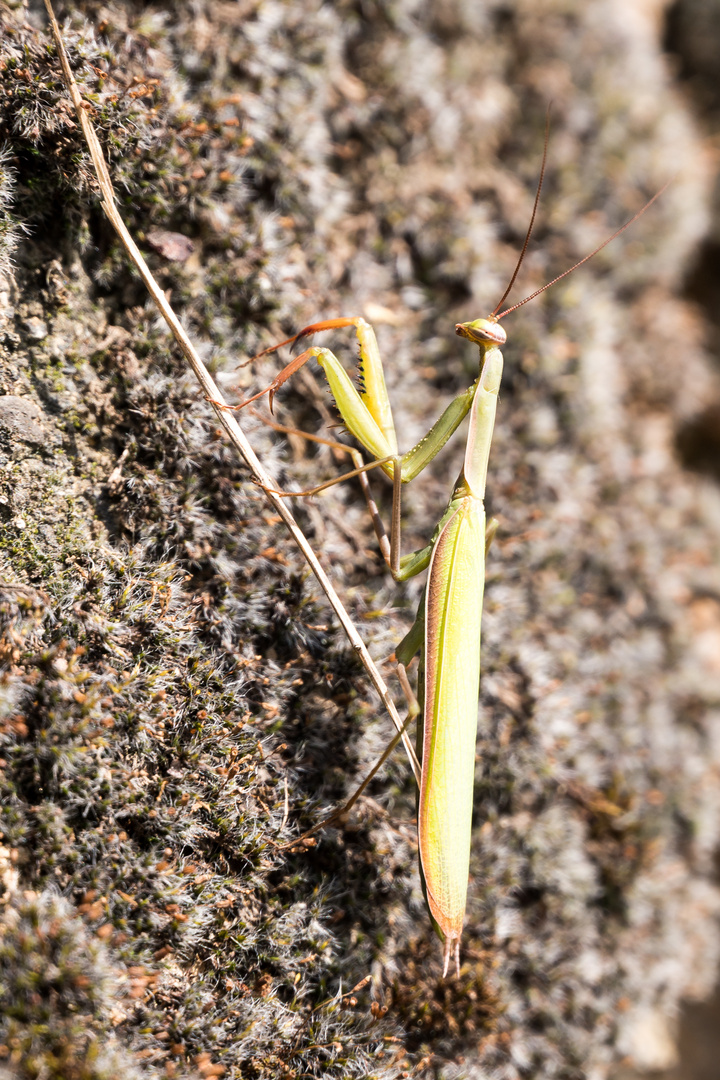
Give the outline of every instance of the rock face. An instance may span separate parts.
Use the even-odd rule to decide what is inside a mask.
[[[42,412],[36,401],[29,397],[24,397],[8,394],[0,398],[0,436],[8,445],[8,449],[12,449],[19,443],[24,443],[31,447],[38,448],[44,445],[48,437],[41,421]]]
[[[710,994],[717,970],[719,898],[712,865],[720,826],[720,502],[716,468],[684,469],[720,399],[699,313],[680,293],[706,222],[711,169],[661,56],[662,8],[646,4],[472,3],[199,3],[151,7],[89,1],[61,9],[71,58],[110,162],[123,214],[199,348],[230,396],[267,384],[272,362],[237,369],[237,362],[318,318],[361,313],[376,324],[403,450],[422,436],[447,402],[477,376],[476,354],[452,329],[493,309],[509,280],[531,213],[548,101],[553,100],[548,172],[538,225],[512,304],[584,257],[674,174],[674,184],[640,221],[574,276],[507,318],[506,372],[490,466],[488,508],[501,522],[488,564],[470,898],[461,977],[445,981],[417,879],[411,781],[399,757],[346,827],[290,851],[282,847],[353,786],[389,738],[388,726],[298,557],[228,444],[98,209],[92,173],[38,6],[4,11],[0,90],[0,264],[15,271],[0,287],[0,660],[1,1054],[21,1077],[307,1076],[606,1077],[619,1061],[659,1069],[673,1059],[677,1003]],[[360,495],[347,484],[298,509],[378,657],[390,655],[411,620],[422,582],[397,592],[382,567]],[[459,437],[406,492],[404,550],[428,542],[463,458]],[[246,426],[280,484],[305,488],[345,466],[293,434],[286,446],[254,415]],[[307,374],[282,387],[275,404],[280,423],[314,431],[334,413],[321,383]],[[352,364],[352,336],[343,330],[326,341]]]

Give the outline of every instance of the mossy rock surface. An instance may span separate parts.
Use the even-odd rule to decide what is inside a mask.
[[[94,181],[39,4],[3,8],[0,97],[0,253],[5,273],[0,291],[0,702],[2,927],[0,931],[0,1051],[5,1068],[28,1080],[101,1080],[134,1076],[548,1078],[600,1080],[623,1058],[647,1066],[668,1061],[677,1002],[711,990],[718,951],[713,855],[718,838],[720,576],[717,478],[682,468],[683,433],[719,399],[716,377],[703,351],[701,318],[679,295],[689,259],[705,227],[708,178],[695,134],[660,60],[660,19],[608,3],[224,3],[202,0],[191,7],[86,2],[59,9],[70,54],[109,160],[124,217],[224,392],[235,400],[270,380],[274,359],[238,369],[237,362],[320,317],[361,314],[376,324],[402,448],[419,439],[448,401],[477,377],[477,353],[452,328],[493,308],[509,279],[531,212],[549,98],[554,102],[546,192],[517,300],[565,269],[621,224],[683,163],[672,186],[641,220],[572,278],[507,319],[506,367],[488,485],[488,508],[501,522],[488,562],[470,898],[460,977],[444,981],[417,874],[413,786],[398,755],[344,827],[290,852],[283,846],[349,792],[389,738],[389,724],[302,561],[233,451],[99,210]],[[382,565],[359,491],[346,484],[297,509],[377,658],[389,656],[414,615],[422,582],[396,590]],[[463,460],[459,438],[412,484],[405,501],[405,550],[426,543]],[[296,437],[283,444],[256,416],[245,418],[249,435],[280,484],[306,487],[344,466]],[[318,374],[284,386],[275,401],[279,421],[312,431],[337,417]],[[326,342],[353,366],[353,336],[343,331]],[[385,511],[389,486],[373,481]]]

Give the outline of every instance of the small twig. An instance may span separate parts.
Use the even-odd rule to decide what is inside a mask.
[[[398,733],[402,733],[403,742],[418,783],[420,775],[416,754],[385,683],[343,604],[317,558],[309,542],[299,527],[284,500],[273,494],[275,482],[263,467],[232,412],[218,403],[223,402],[219,390],[193,346],[188,336],[153,276],[117,210],[112,183],[100,144],[74,78],[51,1],[45,0],[66,83],[87,143],[101,190],[103,209],[144,281],[149,292],[175,337],[207,397],[211,402],[222,427],[266,492],[268,499],[282,519],[316,577],[385,706]]]
[[[110,474],[107,481],[107,486],[108,490],[111,495],[116,495],[121,488],[122,482],[122,468],[129,454],[130,446],[125,446],[115,467]]]
[[[286,826],[289,814],[289,795],[287,773],[284,777],[284,796],[283,817],[280,829],[281,833]]]

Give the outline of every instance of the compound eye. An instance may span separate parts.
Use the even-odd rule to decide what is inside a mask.
[[[504,344],[507,339],[505,329],[496,321],[488,319],[483,328],[485,336],[485,340],[500,345]]]

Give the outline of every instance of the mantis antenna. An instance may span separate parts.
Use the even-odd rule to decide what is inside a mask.
[[[545,131],[543,154],[540,173],[531,217],[524,243],[508,286],[491,315],[495,316],[512,289],[518,275],[528,247],[537,213],[545,172],[549,140],[550,120],[550,106],[548,106]]]
[[[508,294],[516,276],[529,239],[530,229],[510,285],[492,314],[495,321],[499,321],[507,315],[526,304],[573,272],[596,255],[607,245],[621,234],[643,215],[650,207],[665,191],[671,182],[671,178],[649,199],[639,211],[624,224],[592,251],[568,269],[516,304],[504,310],[500,314],[496,314]],[[531,230],[534,220],[539,188],[530,226]],[[543,171],[545,162],[543,158]]]

